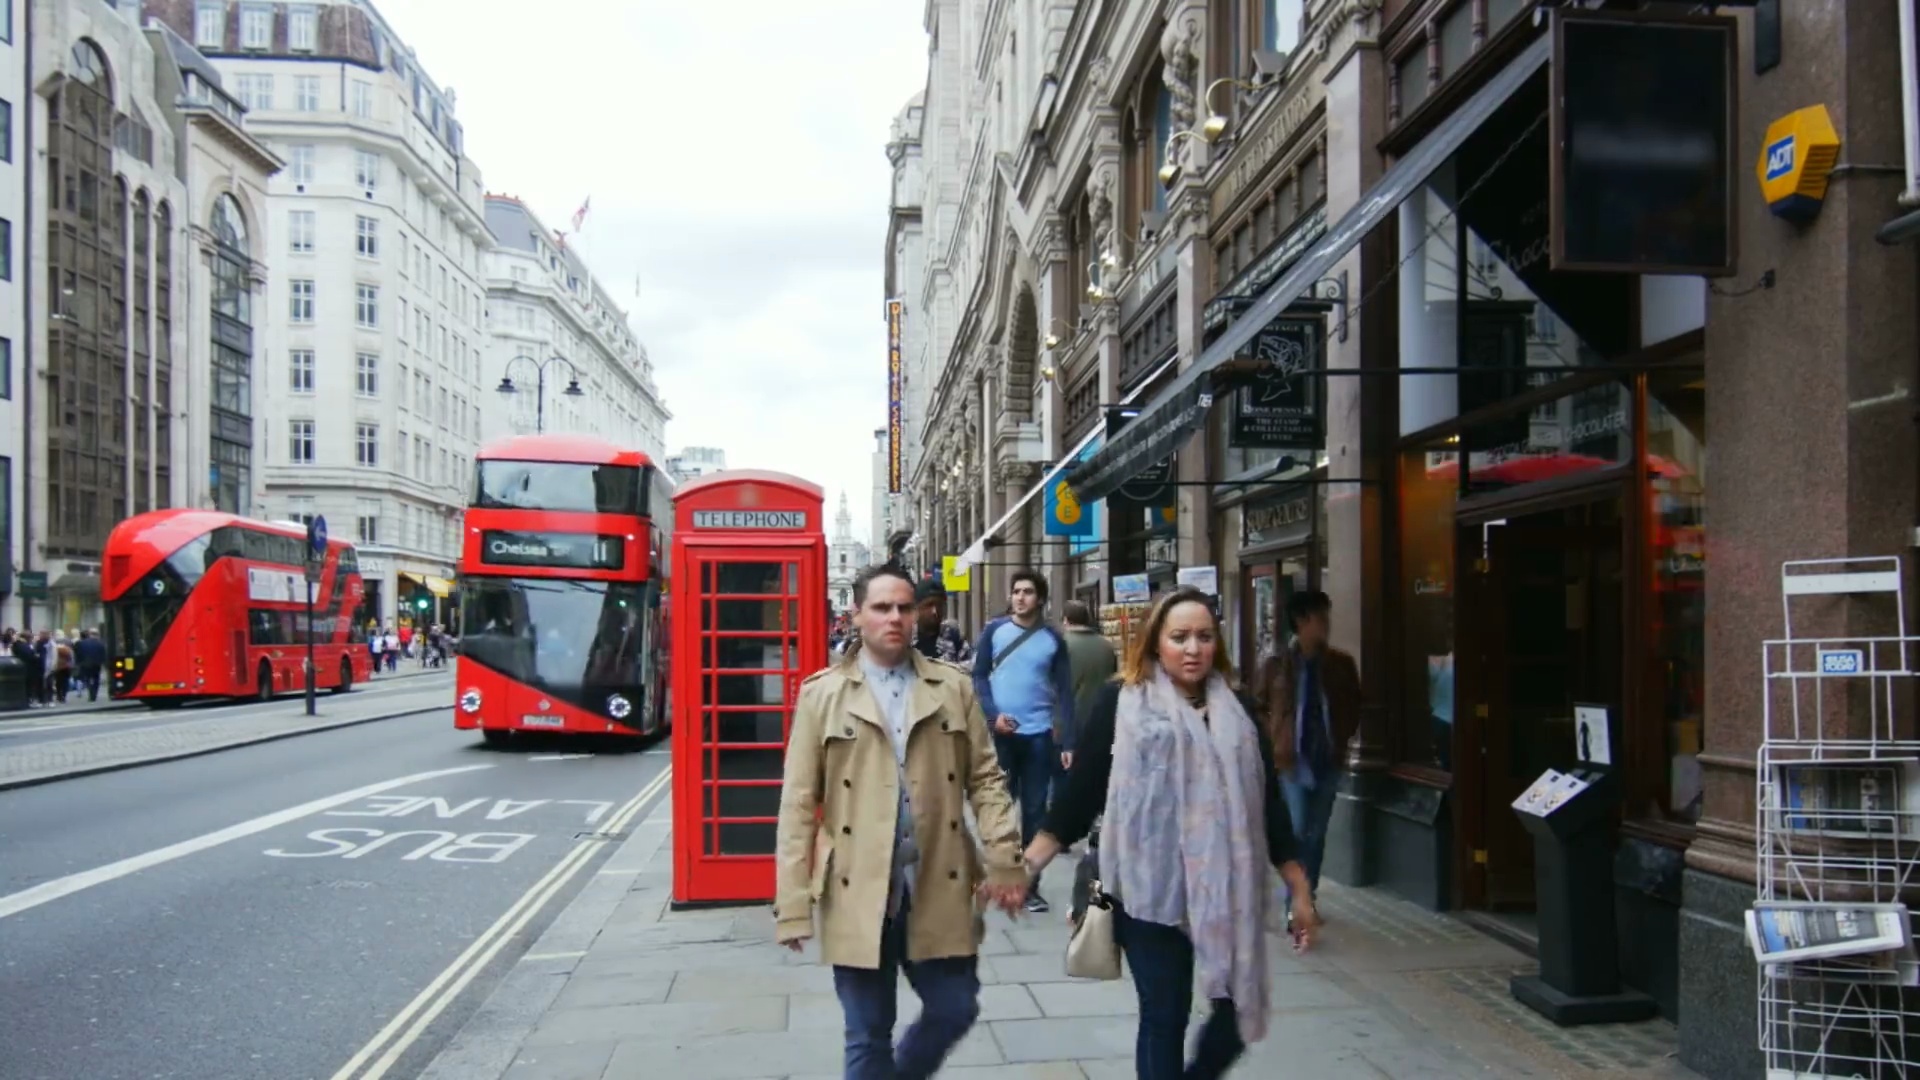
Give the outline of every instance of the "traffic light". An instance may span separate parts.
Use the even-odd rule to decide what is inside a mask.
[[[418,595],[415,600],[415,605],[419,610],[424,611],[428,610],[431,605],[431,600],[429,596],[425,595]]]

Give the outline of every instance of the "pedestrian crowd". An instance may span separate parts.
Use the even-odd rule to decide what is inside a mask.
[[[453,654],[456,640],[443,625],[436,624],[419,630],[410,625],[371,629],[366,636],[374,671],[396,672],[402,659],[413,659],[423,668],[444,666]]]
[[[1073,932],[1063,963],[1070,975],[1118,979],[1123,956],[1140,1003],[1135,1065],[1142,1080],[1220,1078],[1266,1030],[1269,1010],[1266,931],[1285,931],[1300,952],[1313,947],[1321,923],[1314,899],[1341,762],[1358,725],[1362,685],[1354,658],[1329,644],[1331,603],[1323,592],[1294,593],[1285,606],[1290,640],[1262,659],[1252,680],[1238,677],[1223,641],[1217,598],[1184,586],[1160,595],[1122,657],[1099,631],[1088,604],[1068,601],[1059,625],[1049,621],[1047,579],[1032,570],[1011,575],[1007,609],[971,641],[946,614],[942,585],[888,565],[867,568],[852,583],[853,611],[833,629],[834,663],[805,680],[794,708],[778,827],[775,938],[797,952],[814,940],[833,975],[846,1026],[845,1075],[852,1080],[932,1077],[979,1015],[977,959],[984,904],[1037,915],[1051,910],[1038,885],[1052,859],[1085,843],[1067,916]],[[923,1003],[920,1017],[895,1044],[897,982],[903,974]],[[1186,1036],[1196,992],[1211,1006],[1190,1056]]]
[[[66,703],[70,694],[85,690],[89,701],[97,701],[107,657],[106,649],[98,629],[19,631],[10,627],[0,631],[0,653],[11,655],[26,671],[26,688],[29,708],[41,708]]]

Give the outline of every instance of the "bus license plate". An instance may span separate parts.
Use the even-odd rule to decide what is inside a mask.
[[[541,727],[558,728],[564,726],[564,719],[559,716],[539,714],[524,714],[522,720],[523,726],[532,727]]]

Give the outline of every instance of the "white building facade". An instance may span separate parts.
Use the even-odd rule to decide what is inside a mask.
[[[263,300],[269,312],[257,375],[265,434],[254,454],[255,514],[284,520],[326,516],[333,533],[357,541],[367,585],[364,621],[445,622],[472,455],[482,433],[485,327],[484,259],[491,245],[479,172],[464,153],[453,92],[439,88],[371,4],[356,0],[286,3],[146,0],[147,16],[165,23],[209,57],[248,112],[248,129],[286,164],[268,186],[274,272]]]
[[[181,440],[180,505],[257,516],[255,464],[269,434],[260,413],[266,388],[258,380],[270,311],[264,303],[269,276],[266,261],[275,249],[267,185],[283,163],[245,129],[245,110],[225,88],[220,74],[206,58],[164,24],[154,23],[146,30],[156,64],[156,99],[181,151],[175,170],[187,189],[187,219],[178,272],[186,283],[179,322],[184,330],[178,416]]]
[[[621,309],[593,277],[582,261],[517,198],[490,194],[486,200],[486,219],[496,242],[486,259],[487,331],[483,369],[494,390],[482,396],[481,442],[540,430],[594,435],[619,445],[641,449],[657,462],[664,458],[666,424],[671,416],[660,397],[650,359]],[[567,393],[577,383],[579,395]]]

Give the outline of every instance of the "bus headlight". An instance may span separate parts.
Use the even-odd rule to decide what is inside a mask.
[[[470,688],[463,692],[458,699],[459,708],[465,713],[470,715],[479,712],[482,702],[482,696],[478,690]]]
[[[631,702],[624,695],[614,694],[609,697],[606,704],[609,715],[616,719],[622,720],[629,716],[632,710]]]

